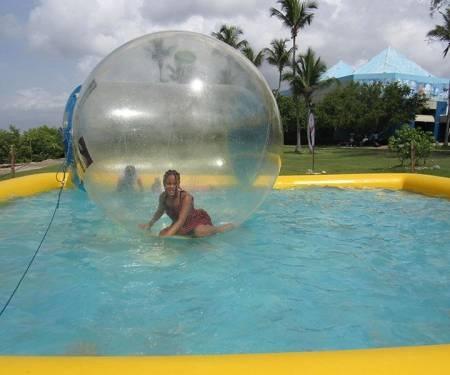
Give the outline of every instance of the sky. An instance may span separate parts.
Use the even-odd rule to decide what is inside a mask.
[[[56,127],[61,126],[65,102],[76,85],[82,84],[95,65],[116,48],[128,41],[148,33],[165,30],[189,30],[209,35],[223,24],[236,25],[243,29],[245,37],[256,51],[268,47],[274,38],[290,38],[290,31],[277,19],[270,16],[269,8],[274,7],[279,8],[276,0],[21,0],[0,0],[0,129],[7,129],[10,123],[23,130],[45,124]],[[430,43],[426,37],[427,32],[443,21],[439,13],[432,18],[429,13],[429,0],[318,0],[319,7],[310,26],[301,31],[298,42],[299,51],[305,51],[308,46],[312,47],[329,68],[341,60],[355,67],[359,67],[387,47],[392,47],[421,66],[430,73],[442,78],[450,78],[450,58],[444,60],[442,54],[444,47],[441,43]],[[278,74],[275,68],[266,63],[260,68],[272,89],[277,86]]]

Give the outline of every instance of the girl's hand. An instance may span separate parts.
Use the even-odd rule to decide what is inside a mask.
[[[162,237],[169,237],[173,235],[170,232],[171,227],[166,227],[168,228],[165,228],[159,232],[159,236]]]
[[[143,224],[139,224],[139,227],[142,229],[150,229],[150,225],[147,223]]]

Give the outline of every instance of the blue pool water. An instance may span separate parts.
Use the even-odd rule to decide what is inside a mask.
[[[381,190],[364,190],[313,189],[272,192],[265,203],[247,223],[233,232],[205,239],[187,240],[137,238],[111,223],[80,191],[65,191],[53,226],[35,262],[11,304],[0,319],[0,354],[187,354],[300,351],[450,343],[450,201]],[[37,246],[48,223],[56,200],[56,191],[28,199],[15,201],[0,208],[0,306],[4,304]]]

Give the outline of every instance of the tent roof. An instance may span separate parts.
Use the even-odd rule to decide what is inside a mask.
[[[340,61],[329,69],[323,74],[321,78],[322,80],[332,78],[339,78],[353,74],[353,68],[348,64],[340,60]]]
[[[392,48],[388,47],[354,72],[355,75],[362,74],[374,74],[393,73],[429,77],[434,77],[433,75]]]

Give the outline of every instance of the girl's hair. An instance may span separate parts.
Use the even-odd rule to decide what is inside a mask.
[[[180,182],[180,175],[178,171],[174,170],[167,170],[164,175],[163,178],[163,184],[167,184],[166,183],[167,178],[171,175],[175,176],[176,181],[179,186]]]

